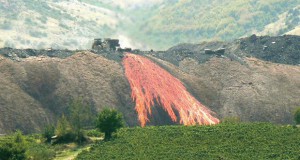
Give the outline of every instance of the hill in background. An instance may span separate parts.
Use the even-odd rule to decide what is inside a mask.
[[[147,1],[135,0],[118,2],[110,0],[79,0],[65,1],[50,0],[46,1],[4,0],[0,0],[0,32],[1,36],[0,41],[0,47],[33,48],[85,49],[90,48],[93,38],[104,37],[112,37],[119,38],[124,46],[143,49],[147,49],[164,50],[176,44],[185,42],[192,43],[198,43],[202,41],[219,40],[231,40],[256,33],[263,35],[268,34],[275,35],[279,35],[287,33],[292,34],[299,34],[299,0],[292,0],[288,2],[279,0],[237,0],[233,1],[229,0],[166,0],[168,1],[155,0]]]

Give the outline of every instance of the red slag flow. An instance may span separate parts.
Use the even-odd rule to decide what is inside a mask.
[[[174,123],[179,120],[180,123],[186,125],[196,125],[194,124],[207,125],[218,124],[220,120],[212,116],[213,112],[208,109],[190,94],[180,80],[174,77],[169,73],[165,70],[148,59],[142,56],[129,53],[126,53],[123,59],[123,63],[125,70],[125,74],[129,81],[132,92],[131,96],[136,104],[135,108],[138,114],[138,118],[140,123],[143,128],[149,120],[148,116],[152,115],[151,114],[151,108],[156,101],[168,114]],[[179,117],[176,116],[175,111],[177,112]]]

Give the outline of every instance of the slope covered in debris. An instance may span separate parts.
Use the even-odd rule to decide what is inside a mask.
[[[222,119],[228,117],[238,117],[243,121],[267,121],[277,123],[293,123],[292,116],[292,111],[300,105],[300,94],[299,37],[295,36],[267,37],[252,36],[229,42],[209,42],[198,44],[182,44],[160,52],[142,51],[137,53],[151,60],[180,80],[191,94],[206,106],[216,113],[217,118]],[[6,133],[15,129],[20,129],[26,132],[40,131],[45,124],[56,123],[56,119],[65,111],[69,101],[73,98],[82,97],[93,106],[96,113],[106,106],[116,108],[124,114],[127,125],[133,126],[138,125],[138,117],[134,109],[135,105],[130,96],[131,90],[121,62],[124,53],[99,50],[81,51],[55,50],[19,50],[7,48],[2,48],[0,54],[0,133]],[[172,123],[165,110],[153,107],[149,125],[173,124]]]

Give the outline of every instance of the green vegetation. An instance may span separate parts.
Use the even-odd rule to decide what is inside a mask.
[[[73,160],[78,154],[84,150],[87,150],[90,146],[92,144],[80,145],[79,145],[75,143],[70,143],[68,144],[63,144],[54,146],[57,151],[56,153],[55,160]]]
[[[7,136],[3,137],[0,137],[0,159],[3,160],[13,160],[38,159],[45,159],[45,160],[54,158],[55,154],[54,148],[53,150],[50,145],[47,145],[42,143],[36,142],[41,138],[39,136],[35,137],[35,135],[24,136],[19,130],[12,135]]]
[[[77,98],[79,99],[74,99],[69,105],[68,111],[69,115],[68,115],[72,130],[75,135],[75,137],[76,141],[80,143],[84,140],[85,140],[83,130],[84,127],[89,127],[87,126],[93,127],[93,123],[91,123],[95,120],[93,115],[92,112],[92,108],[91,106],[86,104],[81,98]]]
[[[197,43],[201,41],[220,40],[231,40],[259,32],[263,31],[268,24],[271,24],[279,20],[279,16],[287,13],[291,16],[283,17],[286,26],[273,33],[277,35],[283,34],[299,25],[299,0],[292,0],[288,1],[276,0],[197,0],[166,0],[155,5],[150,2],[146,5],[135,4],[135,8],[120,7],[118,4],[124,2],[115,2],[92,0],[82,0],[77,3],[81,3],[82,10],[97,12],[101,12],[105,18],[97,17],[92,17],[89,15],[79,16],[73,13],[75,10],[79,11],[79,9],[70,10],[65,8],[60,1],[45,2],[20,0],[13,3],[8,6],[0,6],[0,10],[4,14],[0,15],[5,21],[0,22],[0,28],[8,31],[14,29],[14,24],[19,24],[15,21],[24,21],[25,26],[30,30],[29,35],[34,38],[48,38],[49,43],[44,41],[49,46],[54,35],[53,31],[61,30],[65,33],[72,33],[73,37],[83,37],[88,39],[92,39],[98,37],[106,37],[122,35],[127,37],[134,42],[159,50],[166,49],[179,43],[188,42]],[[19,10],[19,6],[24,6],[25,10],[40,16],[29,16],[24,19],[19,19],[20,15],[24,11],[16,12],[10,12],[13,10]],[[49,29],[47,25],[48,20],[55,20],[59,21],[58,26],[53,26]],[[58,47],[84,47],[76,45],[68,45],[68,43],[61,42]],[[108,23],[113,20],[116,24]]]
[[[240,117],[226,117],[222,119],[222,123],[240,123],[241,121]]]
[[[197,42],[205,40],[233,40],[233,39],[252,34],[253,32],[262,31],[266,25],[267,25],[278,20],[278,16],[283,13],[290,10],[299,5],[300,0],[292,0],[288,2],[280,0],[211,0],[187,0],[178,2],[170,1],[165,2],[165,6],[158,10],[154,10],[155,14],[142,23],[135,34],[139,40],[147,44],[162,48],[169,47],[177,43],[188,42]]]
[[[83,99],[79,98],[71,101],[68,108],[67,117],[63,114],[61,118],[57,121],[57,124],[55,130],[55,134],[57,137],[55,143],[61,143],[74,142],[81,143],[85,141],[86,139],[83,129],[87,127],[94,127],[93,125],[94,117],[95,117],[92,113],[92,107],[84,102]],[[46,132],[50,132],[49,134],[44,134],[47,139],[49,138],[47,136],[51,134],[51,128],[50,130],[46,128]]]
[[[289,126],[280,126],[267,123],[224,123],[214,126],[169,126],[138,128],[129,128],[121,129],[117,134],[117,138],[110,141],[103,141],[95,145],[88,151],[82,152],[77,158],[78,160],[115,159],[250,159],[300,159],[300,128]]]
[[[97,128],[102,132],[104,132],[105,136],[105,140],[107,140],[111,139],[113,131],[114,132],[115,132],[120,128],[124,126],[123,118],[121,113],[117,112],[115,109],[111,109],[105,108],[104,110],[99,113],[97,121]]]
[[[59,144],[52,145],[44,143],[41,136],[37,134],[24,136],[19,131],[11,135],[0,137],[0,160],[46,159],[68,159],[75,158],[79,160],[83,160],[87,159],[91,160],[106,159],[250,159],[300,159],[300,128],[293,126],[283,126],[266,123],[246,123],[228,122],[213,126],[156,126],[141,128],[142,127],[128,128],[123,128],[117,131],[116,138],[109,141],[100,141],[97,138],[93,145],[90,143],[86,143],[79,145],[75,143]],[[86,130],[85,132],[92,137],[102,135],[96,130]]]
[[[51,141],[52,136],[56,135],[55,134],[55,127],[52,125],[47,125],[44,129],[42,135],[46,140],[46,142],[50,143]]]
[[[0,137],[0,159],[3,160],[47,160],[54,159],[59,160],[72,159],[77,156],[78,153],[89,148],[92,142],[78,145],[79,144],[73,143],[59,144],[51,145],[47,143],[43,143],[44,139],[43,139],[42,135],[38,134],[26,135],[22,135],[22,133],[18,131],[19,132],[13,133],[15,134]]]
[[[298,124],[299,126],[300,122],[300,108],[297,108],[295,111],[294,115],[294,119],[297,125]]]
[[[52,159],[56,156],[56,152],[54,148],[50,145],[45,144],[41,143],[37,143],[36,140],[37,139],[32,139],[30,143],[28,143],[27,152],[26,150],[26,155],[27,159],[38,160],[48,160]]]
[[[26,146],[24,138],[21,132],[19,131],[18,131],[11,137],[9,137],[5,139],[1,139],[0,144],[0,159],[3,160],[22,160],[26,158],[25,151],[26,153]]]
[[[55,131],[55,135],[56,133],[57,138],[55,142],[56,143],[65,143],[72,142],[76,140],[75,135],[69,122],[65,116],[66,115],[62,115],[62,117],[58,120],[57,125]]]
[[[104,137],[104,134],[96,129],[93,129],[85,131],[85,134],[89,137]]]
[[[93,119],[91,108],[88,104],[87,106],[82,99],[76,99],[70,102],[68,109],[68,114],[66,117],[63,113],[61,117],[57,122],[56,128],[52,125],[46,126],[42,134],[23,136],[21,132],[19,131],[12,135],[0,137],[0,160],[6,160],[45,159],[53,159],[55,156],[58,159],[68,159],[76,157],[78,153],[89,148],[90,142],[102,140],[103,134],[96,129],[88,130],[84,130],[85,127],[90,126]],[[108,140],[111,136],[112,132],[114,132],[123,125],[122,115],[115,110],[106,109],[99,114],[98,127],[102,129],[106,134]],[[56,135],[55,139],[51,138]],[[86,137],[87,134],[90,138]]]

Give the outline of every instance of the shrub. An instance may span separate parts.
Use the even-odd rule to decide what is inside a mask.
[[[48,146],[43,144],[31,143],[26,152],[26,157],[28,157],[28,159],[39,160],[49,160],[54,158],[56,154],[54,150],[55,149],[52,149]]]
[[[294,119],[296,123],[296,124],[300,124],[300,107],[296,109],[294,115]]]
[[[55,127],[52,125],[47,125],[44,129],[43,134],[42,134],[45,139],[46,137],[46,142],[49,142],[47,143],[51,142],[51,138],[55,135]]]
[[[99,113],[97,121],[97,127],[102,133],[103,131],[105,135],[104,139],[107,140],[109,140],[111,137],[113,132],[115,132],[120,128],[124,126],[123,118],[121,113],[117,112],[115,109],[111,109],[105,108],[104,110]]]
[[[102,132],[100,132],[96,129],[91,129],[93,130],[88,130],[86,131],[86,135],[90,137],[100,137],[104,136]]]
[[[65,143],[75,141],[75,136],[73,132],[72,131],[71,125],[70,124],[66,117],[63,114],[62,117],[58,120],[57,125],[55,131],[55,135],[56,133],[57,138],[55,142],[56,143]]]
[[[4,140],[5,141],[0,144],[0,159],[3,160],[21,160],[26,159],[26,154],[25,154],[27,147],[26,149],[26,144],[23,136],[21,132],[19,131],[18,131],[14,134],[13,138],[8,138]]]

